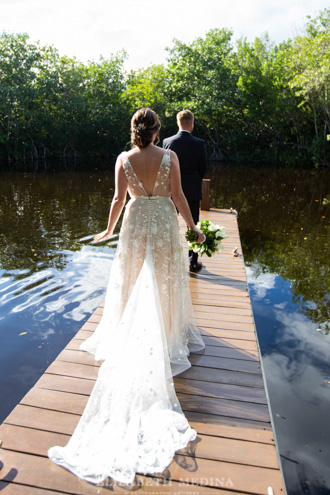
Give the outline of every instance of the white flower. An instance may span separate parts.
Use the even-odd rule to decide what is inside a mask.
[[[214,231],[218,230],[219,226],[214,225],[211,221],[208,227],[208,230],[211,232],[216,232]]]
[[[226,231],[225,227],[219,227],[216,233],[215,232],[215,237],[217,238],[221,237],[223,238],[227,237],[225,233]]]

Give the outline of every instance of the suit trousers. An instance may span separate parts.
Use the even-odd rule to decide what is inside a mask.
[[[199,219],[200,204],[200,200],[188,200],[188,204],[190,208],[191,212],[195,225],[198,223]],[[189,254],[190,264],[196,265],[198,258],[198,254],[193,252],[191,249],[188,254]]]

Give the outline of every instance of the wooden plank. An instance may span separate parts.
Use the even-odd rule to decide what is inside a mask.
[[[234,311],[229,312],[228,310],[211,306],[208,307],[197,305],[194,308],[195,315],[197,320],[200,319],[215,321],[221,320],[221,322],[232,322],[245,323],[253,327],[253,320],[252,315],[242,315],[238,314]]]
[[[65,375],[69,376],[82,377],[88,379],[94,380],[97,378],[99,367],[95,367],[87,365],[81,364],[72,363],[63,361],[55,360],[47,369],[45,372],[47,375],[47,373],[59,375]]]
[[[250,309],[250,305],[248,299],[246,302],[242,297],[240,301],[235,298],[233,296],[230,300],[229,296],[227,299],[218,297],[216,294],[209,294],[203,297],[199,296],[198,297],[194,297],[192,292],[192,301],[194,305],[203,305],[207,307],[212,306],[226,308],[233,308]]]
[[[260,404],[226,399],[226,400],[210,397],[201,397],[197,395],[190,395],[183,393],[177,393],[179,400],[183,409],[198,412],[198,411],[232,417],[251,419],[257,421],[269,421],[268,409],[266,405]],[[23,405],[28,405],[45,409],[81,415],[87,403],[88,397],[87,395],[33,387],[20,402]]]
[[[224,328],[213,328],[206,325],[199,325],[199,328],[203,336],[212,338],[217,339],[226,339],[247,340],[255,344],[256,342],[256,337],[254,327],[248,328],[247,329],[245,325],[245,330],[241,330]],[[88,331],[84,331],[80,330],[76,335],[75,339],[84,340],[92,335],[92,332]],[[227,327],[231,325],[226,324]]]
[[[20,403],[20,404],[33,406],[56,411],[67,412],[74,414],[81,415],[87,403],[88,396],[80,394],[43,389],[34,386],[23,398]]]
[[[246,318],[250,322],[252,319],[252,312],[251,308],[241,308],[237,307],[231,308],[218,305],[211,305],[199,304],[195,304],[194,308],[195,312],[205,312],[209,315],[214,315],[218,316],[222,318],[225,316],[229,317],[231,315],[240,317],[242,318],[238,318],[238,321],[245,321]]]
[[[14,479],[13,482],[5,482],[0,480],[0,490],[7,495],[59,495],[61,492],[38,488],[25,485],[17,484]]]
[[[218,356],[199,354],[191,354],[190,358],[190,362],[195,365],[199,366],[236,371],[241,371],[249,373],[261,374],[260,364],[257,360],[246,360],[234,358],[216,357]],[[99,367],[101,363],[95,360],[93,355],[90,354],[83,351],[78,351],[65,349],[58,355],[57,360],[62,361]]]
[[[228,346],[227,347],[221,346],[214,346],[206,345],[204,350],[199,351],[193,354],[202,354],[206,356],[213,356],[234,359],[251,360],[249,361],[259,362],[258,358],[258,354],[257,350],[253,351],[249,350],[249,351],[241,349]]]
[[[196,323],[198,327],[202,332],[205,328],[214,330],[215,335],[217,331],[224,330],[236,330],[248,332],[252,333],[254,342],[256,340],[255,329],[254,324],[250,323],[223,321],[216,318],[211,318],[207,319],[203,318],[196,318]],[[94,330],[90,331],[88,336],[92,335]]]
[[[64,413],[60,411],[56,411],[18,404],[12,412],[6,419],[1,427],[4,425],[12,425],[44,430],[57,433],[70,434],[71,436],[81,416],[70,413]]]
[[[96,328],[98,324],[99,320],[98,320],[94,322],[90,321],[90,318],[81,328],[81,330],[85,330],[94,331]]]
[[[180,491],[182,483],[188,483],[216,488],[230,488],[236,491],[243,491],[248,483],[250,492],[259,495],[267,493],[268,486],[272,486],[276,493],[283,493],[279,471],[272,468],[263,468],[233,463],[203,459],[177,454],[165,473],[166,479],[180,483]],[[2,481],[12,481],[14,475],[16,483],[31,486],[38,486],[42,488],[77,495],[91,495],[95,494],[104,495],[108,493],[108,489],[95,486],[80,479],[64,469],[56,465],[47,458],[3,449],[2,454],[2,461],[4,465],[2,472]],[[143,489],[145,493],[154,492],[157,482],[144,484]],[[122,488],[113,484],[113,490],[122,492]],[[137,476],[143,486],[143,476]],[[157,473],[153,478],[162,478]],[[158,485],[158,489],[163,490],[163,485]]]
[[[195,315],[196,317],[196,322],[198,327],[203,330],[205,327],[209,329],[214,329],[215,331],[224,329],[225,330],[238,330],[247,332],[251,332],[254,336],[254,340],[256,339],[255,335],[255,331],[254,324],[245,322],[235,321],[224,321],[223,319],[211,318],[205,318],[205,316],[201,317]],[[216,332],[213,333],[216,335]]]
[[[210,381],[205,381],[191,380],[183,378],[180,375],[174,379],[176,391],[189,394],[221,398],[229,398],[235,400],[239,400],[267,404],[267,400],[263,389],[254,387],[246,387],[239,385],[217,383]],[[44,388],[50,390],[55,390],[86,395],[90,395],[94,386],[94,382],[90,380],[86,380],[79,378],[46,374],[41,377],[35,386],[39,388]]]
[[[199,435],[199,437],[187,447],[178,453],[180,454],[191,455],[193,454],[195,458],[199,458],[238,463],[253,466],[265,467],[269,468],[278,469],[278,464],[276,452],[272,445],[268,445],[251,442],[205,435]]]
[[[190,424],[199,434],[203,434],[242,440],[261,443],[274,444],[274,435],[270,423],[250,420],[239,418],[232,418],[208,413],[189,411],[185,411],[185,414]]]
[[[200,295],[205,297],[211,294],[222,298],[234,299],[236,296],[240,300],[244,300],[249,301],[249,296],[248,291],[245,287],[242,291],[236,288],[222,288],[220,285],[203,282],[194,276],[189,274],[189,287],[192,295],[200,293]]]
[[[250,420],[226,417],[207,413],[188,411],[184,411],[192,427],[196,429],[197,433],[216,436],[257,442],[261,443],[274,444],[273,433],[269,423]],[[72,434],[81,416],[57,411],[52,411],[31,406],[26,406],[19,404],[12,413],[6,420],[0,428],[5,425],[12,425],[70,435]]]
[[[248,294],[247,286],[243,286],[238,287],[234,285],[228,285],[224,286],[219,280],[214,280],[205,278],[197,278],[198,274],[189,273],[189,285],[191,289],[207,290],[209,292],[217,293],[221,295],[235,296],[235,294],[242,298],[244,294]]]
[[[193,457],[188,457],[176,455],[168,470],[172,480],[180,481],[184,481],[196,484],[208,483],[208,486],[212,486],[216,488],[225,486],[233,490],[245,490],[248,484],[248,491],[255,494],[266,494],[268,486],[272,486],[277,494],[283,493],[281,477],[278,470],[248,466],[240,464],[202,459],[196,459]]]
[[[190,273],[189,278],[190,276],[190,284],[193,284],[192,280],[197,280],[196,276],[199,276],[198,283],[197,285],[203,289],[203,282],[209,286],[213,286],[214,289],[218,290],[222,289],[228,293],[242,292],[247,291],[247,283],[240,280],[236,281],[230,278],[226,278],[218,276],[219,277],[214,277],[203,275],[203,270],[197,274]]]
[[[76,495],[80,495],[107,494],[106,489],[91,485],[73,475],[68,471],[58,466],[48,459],[38,456],[11,451],[2,449],[1,456],[4,466],[1,472],[2,477],[2,481],[11,481],[14,479],[15,483],[31,486],[37,486],[44,489],[48,489],[58,491],[64,493],[70,493]]]
[[[203,355],[191,354],[190,359],[191,364],[205,367],[209,367],[219,369],[224,369],[232,371],[241,371],[246,373],[250,373],[261,374],[260,362],[250,361],[246,361],[239,359],[235,359],[219,358],[215,356],[207,356]]]
[[[225,337],[221,338],[204,336],[203,339],[206,345],[210,346],[221,346],[233,348],[235,349],[250,350],[251,352],[258,351],[258,348],[256,342],[247,340]]]
[[[236,462],[253,466],[273,468],[278,468],[278,465],[275,451],[272,445],[262,444],[257,444],[254,442],[250,442],[206,435],[199,435],[199,437],[187,447],[178,452],[178,454],[188,455],[192,455],[196,458],[200,458],[224,461],[227,462]],[[29,453],[47,458],[48,449],[56,445],[64,447],[70,439],[70,435],[59,434],[37,429],[33,429],[17,426],[4,424],[0,428],[0,433],[4,449],[24,453]]]
[[[264,390],[261,388],[244,387],[244,386],[229,384],[222,384],[211,382],[194,380],[184,379],[179,376],[175,378],[175,389],[178,393],[182,393],[207,397],[212,397],[226,399],[231,399],[239,401],[267,404],[267,399]]]
[[[205,326],[199,326],[199,328],[203,337],[208,337],[218,339],[226,339],[226,338],[230,339],[232,338],[238,340],[247,340],[254,343],[256,342],[256,337],[254,331],[249,330],[245,331],[244,330],[228,329],[218,328],[218,329]]]
[[[232,346],[226,346],[206,345],[204,350],[199,351],[194,354],[200,354],[212,356],[225,357],[235,359],[240,359],[247,360],[258,361],[258,352],[257,348],[247,350]],[[82,340],[76,339],[72,339],[66,347],[66,350],[75,351],[80,351],[80,347]]]
[[[197,395],[192,395],[177,393],[182,408],[185,411],[201,412],[225,416],[233,418],[248,419],[256,421],[267,422],[269,421],[268,409],[266,405],[232,400],[226,400],[208,397],[201,397]]]
[[[263,388],[263,380],[261,375],[213,368],[209,368],[202,366],[193,366],[179,376],[190,379],[195,379],[207,381],[212,381],[216,383],[230,383],[234,385],[239,385],[253,387],[259,387]],[[86,366],[65,361],[61,362],[57,361],[53,365],[49,367],[45,374],[49,374],[58,376],[59,380],[61,375],[70,377],[81,378],[92,380],[96,380],[99,368],[99,367]],[[92,369],[93,373],[90,372]]]
[[[93,313],[93,314],[86,323],[86,327],[88,323],[90,325],[94,323],[94,327],[91,329],[95,329],[99,323],[101,319],[101,314],[99,314]],[[85,326],[82,328],[86,329]]]
[[[243,371],[233,371],[226,369],[209,368],[202,366],[195,365],[181,374],[179,378],[183,378],[191,380],[198,380],[215,383],[231,384],[233,387],[238,386],[254,388],[264,388],[262,376],[257,374],[250,374]]]
[[[192,367],[174,379],[179,400],[190,424],[198,433],[197,439],[176,455],[170,466],[162,474],[147,477],[138,475],[133,490],[157,495],[179,493],[192,495],[229,494],[266,494],[268,486],[272,486],[276,494],[284,493],[260,366],[253,318],[247,286],[241,245],[238,233],[236,216],[227,211],[208,211],[205,216],[216,223],[225,224],[230,237],[225,242],[224,252],[210,259],[201,258],[204,266],[199,274],[190,274],[189,284],[197,322],[206,344],[205,350],[190,356]],[[119,493],[124,488],[112,483],[105,487],[96,487],[81,480],[64,469],[53,464],[46,456],[48,448],[53,445],[65,445],[75,428],[95,383],[101,363],[94,360],[94,356],[79,349],[81,342],[93,334],[102,316],[104,301],[84,324],[76,335],[0,427],[0,437],[3,441],[1,459],[4,464],[0,488],[7,495],[52,495],[59,493],[74,495],[96,493],[103,495],[111,490]],[[235,258],[231,252],[237,245],[240,255]]]
[[[70,435],[51,432],[48,431],[7,424],[0,425],[0,432],[2,443],[3,441],[2,448],[8,450],[24,453],[27,453],[47,457],[48,449],[53,446],[66,446],[70,438]]]
[[[163,480],[149,477],[143,478],[144,484],[130,490],[139,490],[139,494],[148,493],[155,495],[157,493],[165,494],[194,495],[214,495],[215,489],[197,485],[174,481],[164,482]],[[0,490],[5,490],[5,495],[58,495],[63,492],[67,495],[67,492],[54,491],[30,486],[13,483],[8,483],[0,481]],[[118,488],[113,486],[107,481],[107,494],[110,490],[119,493]],[[228,495],[228,490],[216,489],[216,495]],[[240,495],[249,495],[247,492],[235,491],[235,494]],[[120,487],[120,493],[123,493],[124,488]]]
[[[95,381],[76,377],[62,375],[44,374],[38,381],[35,385],[35,387],[47,389],[80,394],[85,395],[90,395],[95,385]]]
[[[203,340],[208,347],[227,347],[235,349],[251,351],[252,355],[259,356],[258,352],[258,348],[255,340],[248,340],[225,337],[220,338],[212,336],[203,336]],[[67,349],[74,350],[79,349],[80,345],[84,340],[90,336],[90,334],[83,333],[78,332],[75,337],[71,340],[67,346]]]

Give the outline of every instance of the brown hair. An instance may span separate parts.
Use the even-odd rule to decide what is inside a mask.
[[[176,117],[177,117],[177,121],[181,124],[185,124],[189,123],[194,122],[194,117],[193,113],[189,110],[183,110],[179,112]]]
[[[161,126],[161,124],[155,112],[149,108],[142,108],[136,111],[131,120],[131,147],[137,146],[140,148],[144,148],[148,146],[152,141],[153,135],[157,132],[157,137]]]

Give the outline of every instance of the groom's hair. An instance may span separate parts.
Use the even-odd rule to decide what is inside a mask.
[[[184,125],[184,124],[188,124],[194,121],[194,117],[193,113],[189,110],[181,110],[177,115],[177,122]]]

